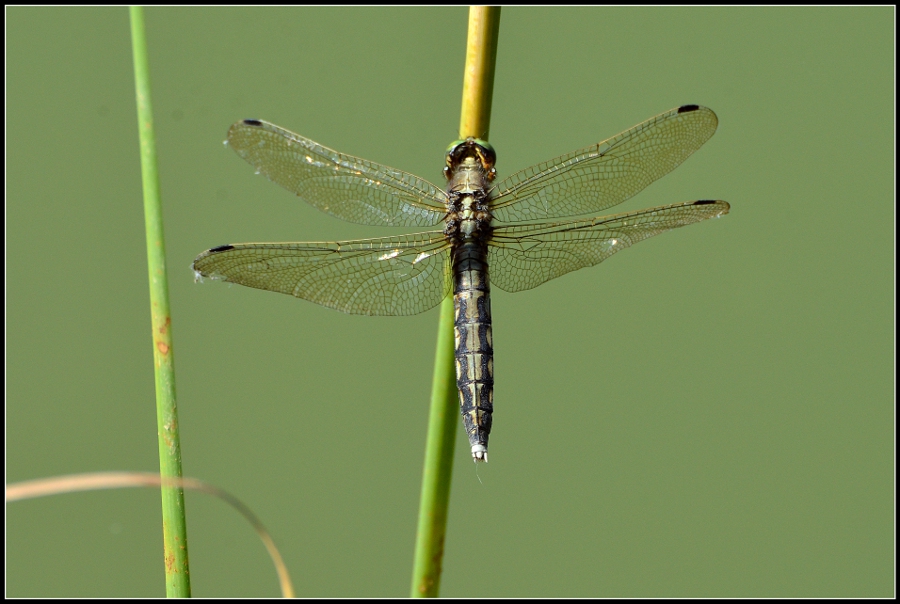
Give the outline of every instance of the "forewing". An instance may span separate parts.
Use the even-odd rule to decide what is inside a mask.
[[[566,217],[598,212],[623,202],[678,166],[711,137],[717,128],[717,118],[712,110],[698,105],[685,105],[659,115],[603,142],[534,166],[513,175],[497,184],[492,206],[493,216],[501,222],[517,222]]]
[[[491,283],[502,290],[513,292],[529,289],[574,270],[598,264],[615,253],[645,239],[669,230],[726,214],[731,206],[725,201],[694,201],[592,219],[567,222],[505,226],[495,228],[489,245],[488,260]]]
[[[293,295],[346,313],[368,315],[411,315],[425,311],[439,304],[450,290],[450,247],[443,232],[433,231],[400,236],[342,242],[250,243],[227,245],[208,250],[194,259],[193,268],[198,276],[218,279],[251,287]]]
[[[267,122],[258,120],[244,120],[233,125],[228,132],[227,143],[260,173],[322,211],[346,221],[363,224],[387,226],[429,226],[437,224],[446,215],[445,192],[430,183],[411,174],[373,162],[334,151],[311,140]]]

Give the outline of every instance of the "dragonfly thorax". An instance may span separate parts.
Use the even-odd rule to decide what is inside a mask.
[[[490,182],[493,177],[493,168],[486,170],[483,157],[474,152],[462,155],[458,162],[454,158],[454,164],[445,169],[449,179],[447,192],[448,210],[445,231],[447,235],[462,241],[481,240],[484,244],[490,231],[491,216],[490,207]],[[474,144],[467,149],[484,148]],[[448,162],[451,158],[452,151],[448,156]]]

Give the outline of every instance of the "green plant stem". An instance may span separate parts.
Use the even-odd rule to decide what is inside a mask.
[[[448,514],[455,434],[459,419],[454,360],[454,304],[451,296],[442,302],[439,326],[419,515],[411,593],[412,597],[438,597]],[[500,7],[470,7],[460,131],[460,139],[472,136],[487,140],[499,25]]]
[[[182,475],[180,442],[177,415],[173,347],[161,204],[150,92],[149,71],[142,7],[130,7],[136,91],[149,277],[157,412],[157,427],[160,462],[160,476],[181,479]],[[191,597],[183,487],[165,486],[161,488],[162,500],[166,597]]]
[[[454,348],[453,329],[454,305],[452,297],[448,296],[441,304],[424,468],[421,493],[411,597],[436,597],[438,593],[448,510],[456,429],[459,422],[459,412],[454,361]]]

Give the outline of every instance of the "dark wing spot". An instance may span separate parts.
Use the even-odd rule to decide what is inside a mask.
[[[208,250],[208,253],[215,253],[227,251],[235,248],[234,247],[233,245],[222,245]]]
[[[716,204],[718,200],[698,200],[693,203],[693,205],[705,205]]]
[[[246,119],[242,121],[245,125],[252,126],[262,126],[262,122],[260,120],[252,119]]]
[[[683,113],[695,111],[699,109],[698,105],[692,104],[694,105],[686,105],[679,107],[678,112],[679,113]]]

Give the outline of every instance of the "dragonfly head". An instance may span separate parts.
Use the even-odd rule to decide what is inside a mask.
[[[469,137],[464,140],[455,140],[446,150],[446,166],[443,171],[449,181],[452,170],[464,163],[466,159],[473,159],[479,162],[487,175],[489,180],[493,180],[496,174],[494,166],[496,162],[496,154],[493,148],[486,140]]]

